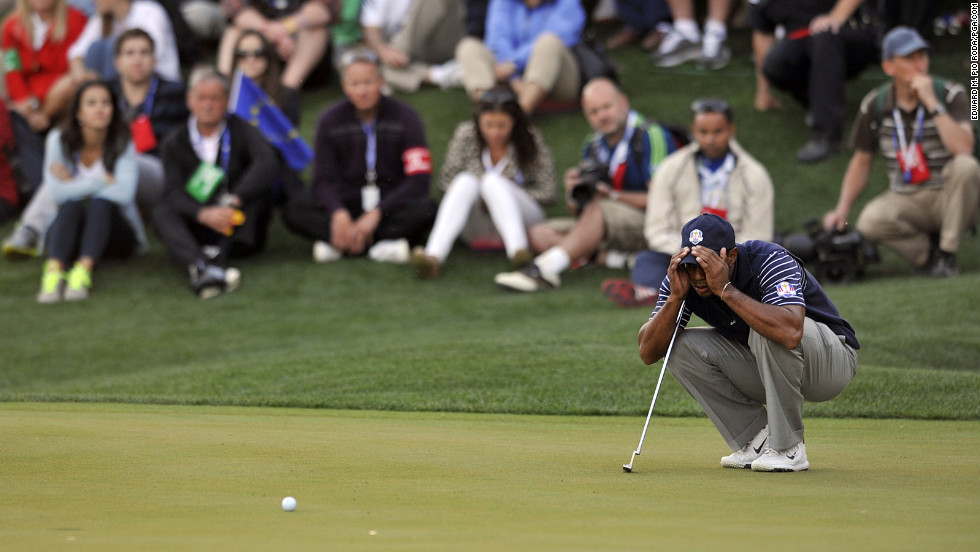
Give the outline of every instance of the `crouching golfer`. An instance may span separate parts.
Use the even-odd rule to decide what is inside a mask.
[[[688,222],[682,229],[682,248],[672,256],[653,315],[638,333],[640,356],[649,365],[666,355],[677,322],[679,326],[667,368],[704,410],[734,452],[720,460],[723,467],[766,471],[803,471],[809,468],[804,442],[803,401],[827,401],[844,391],[856,373],[858,344],[853,327],[843,319],[815,278],[782,247],[765,241],[749,241],[736,245],[732,225],[716,215],[704,214]],[[692,313],[704,320],[710,327],[685,329]]]

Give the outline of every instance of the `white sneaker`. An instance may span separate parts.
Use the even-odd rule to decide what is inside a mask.
[[[608,249],[605,253],[604,263],[607,268],[618,269],[627,268],[631,269],[635,263],[636,254],[632,252]]]
[[[697,63],[701,68],[713,70],[720,69],[728,65],[732,56],[731,51],[727,46],[723,37],[712,33],[706,33],[703,38],[703,45],[700,58]]]
[[[313,243],[313,258],[315,263],[321,264],[335,261],[340,259],[343,255],[341,251],[333,247],[326,242],[318,240]]]
[[[225,293],[230,292],[240,287],[242,278],[240,270],[234,267],[229,267],[225,269]]]
[[[672,29],[672,31],[665,37],[658,50],[650,56],[655,65],[659,67],[674,67],[686,62],[696,60],[701,57],[701,46],[700,41],[691,40],[685,37],[676,29]]]
[[[454,58],[442,64],[431,66],[429,70],[429,77],[431,82],[444,90],[452,88],[462,88],[462,72],[460,64]]]
[[[368,257],[373,260],[379,262],[386,262],[396,264],[406,264],[410,261],[411,255],[410,247],[408,241],[404,238],[395,240],[383,240],[376,243],[368,250]]]
[[[556,288],[560,286],[560,277],[556,274],[545,274],[536,264],[532,263],[517,271],[497,274],[494,279],[495,283],[500,287],[511,291],[526,292],[534,292]]]
[[[807,470],[809,466],[805,448],[805,444],[801,441],[800,443],[786,450],[780,451],[770,448],[765,451],[762,456],[752,462],[751,467],[752,471],[773,472],[794,472]]]
[[[732,454],[721,458],[721,466],[726,468],[741,469],[748,469],[752,467],[752,462],[762,456],[767,449],[766,445],[768,442],[768,425],[761,430],[757,434],[750,442],[740,449]]]

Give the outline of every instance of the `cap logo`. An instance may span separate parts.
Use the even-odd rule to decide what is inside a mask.
[[[703,241],[703,232],[699,229],[693,229],[690,233],[689,240],[692,245],[697,245]]]

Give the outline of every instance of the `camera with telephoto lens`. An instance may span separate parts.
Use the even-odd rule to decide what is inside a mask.
[[[811,273],[821,282],[850,283],[862,276],[867,265],[879,262],[880,258],[875,244],[866,239],[856,230],[849,228],[842,230],[826,230],[817,219],[809,219],[803,223],[804,233],[793,233],[783,236],[778,242],[791,253],[800,259]]]
[[[583,211],[586,205],[593,200],[597,192],[597,187],[600,182],[610,183],[608,175],[609,169],[608,165],[590,156],[583,159],[580,163],[578,168],[580,179],[580,183],[573,187],[571,191],[571,199],[575,204],[579,213]]]

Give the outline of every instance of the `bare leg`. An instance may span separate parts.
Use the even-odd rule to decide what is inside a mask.
[[[546,97],[546,91],[534,83],[524,82],[518,95],[518,102],[524,112],[529,115],[533,113],[536,108]]]
[[[539,224],[531,227],[528,232],[529,240],[529,244],[534,254],[539,254],[560,243],[565,235],[544,224]]]
[[[282,84],[287,87],[299,90],[304,81],[322,59],[326,51],[329,40],[328,30],[324,27],[309,29],[304,29],[297,34],[296,48],[286,65],[282,78]]]
[[[605,226],[604,217],[600,208],[598,201],[593,201],[586,207],[572,231],[565,236],[558,245],[567,253],[570,259],[576,259],[595,253],[604,236]]]

